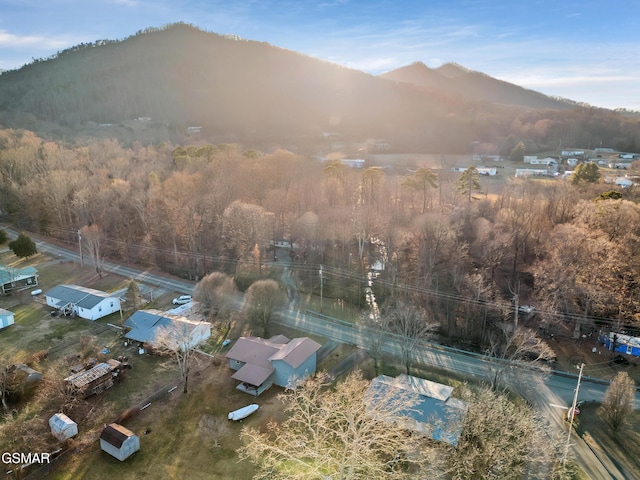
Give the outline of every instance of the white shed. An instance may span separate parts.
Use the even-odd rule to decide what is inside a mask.
[[[54,437],[61,441],[64,441],[78,434],[78,425],[66,415],[62,413],[56,413],[49,420],[49,426]]]
[[[140,449],[140,444],[139,437],[125,427],[115,423],[112,423],[105,426],[100,436],[100,445],[102,450],[118,459],[118,460],[123,461],[132,455]]]
[[[14,313],[5,309],[0,308],[0,329],[2,329],[9,326],[10,325],[14,324]]]

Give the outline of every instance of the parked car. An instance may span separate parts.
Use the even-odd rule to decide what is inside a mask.
[[[527,305],[521,305],[518,309],[520,313],[529,314],[533,312],[534,310],[535,309],[531,306]]]
[[[173,299],[172,302],[175,305],[183,305],[188,303],[192,301],[192,296],[190,295],[183,295]]]
[[[42,293],[42,289],[35,289],[30,292],[32,296],[36,296]]]
[[[226,347],[227,346],[231,343],[231,340],[229,339],[225,339],[222,343],[222,347]]]

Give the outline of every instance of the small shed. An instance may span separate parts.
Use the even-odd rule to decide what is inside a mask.
[[[49,426],[54,437],[61,441],[64,441],[78,434],[78,425],[66,415],[62,413],[56,413],[49,420]]]
[[[140,449],[140,444],[139,437],[123,426],[115,423],[112,423],[105,426],[100,436],[100,445],[102,450],[121,461],[125,460]]]
[[[10,325],[14,324],[14,313],[5,309],[1,308],[0,309],[0,329],[2,329],[9,326]]]

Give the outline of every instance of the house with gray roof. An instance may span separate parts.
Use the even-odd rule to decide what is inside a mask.
[[[240,337],[226,355],[230,362],[230,367],[236,371],[231,377],[239,382],[238,389],[247,393],[257,396],[275,384],[282,387],[289,387],[296,381],[315,373],[316,369],[316,353],[321,345],[307,337],[298,338],[291,340],[281,334],[267,339],[256,337]]]
[[[48,306],[55,308],[64,315],[76,315],[89,320],[93,321],[120,310],[120,299],[116,296],[94,289],[73,285],[59,285],[45,293],[46,302]]]
[[[0,288],[3,294],[34,287],[38,285],[38,277],[37,270],[33,267],[27,267],[19,269],[6,266],[0,266]]]
[[[193,348],[205,341],[211,336],[211,326],[210,322],[195,321],[179,315],[161,311],[154,309],[140,310],[135,312],[124,322],[124,326],[129,329],[124,335],[127,339],[154,346],[157,344],[158,336],[163,330],[167,331],[174,336],[174,339],[182,344],[180,348],[184,350]]]
[[[374,412],[378,403],[394,397],[394,392],[404,391],[417,396],[418,400],[417,404],[404,412],[399,412],[399,418],[407,429],[430,437],[435,440],[456,446],[461,432],[461,422],[469,406],[464,401],[452,397],[453,387],[412,376],[401,374],[397,378],[381,375],[371,380],[368,392],[369,406]]]

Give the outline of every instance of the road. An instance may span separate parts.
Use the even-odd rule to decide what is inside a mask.
[[[191,294],[195,283],[180,280],[128,267],[110,262],[103,262],[102,267],[103,271],[118,275],[127,278],[132,278],[141,283],[152,285],[171,291],[178,292],[182,294]],[[78,252],[47,243],[32,236],[38,250],[38,252],[48,253],[60,259],[72,261],[80,263],[81,259]],[[14,230],[4,225],[0,227],[6,231],[10,238],[16,238],[19,234]]]
[[[525,368],[514,366],[507,368],[503,378],[505,382],[534,406],[548,422],[549,427],[559,434],[567,436],[568,431],[564,418],[566,410],[557,406],[571,406],[577,382],[577,376],[558,373],[542,373]],[[300,311],[294,307],[283,313],[278,320],[282,324],[327,338],[333,341],[350,344],[365,349],[370,342],[372,332],[362,327],[356,327],[348,322],[337,321],[316,312]],[[486,357],[424,342],[416,349],[414,360],[416,364],[434,367],[487,381],[495,367],[495,363]],[[572,433],[570,447],[570,452],[582,470],[593,480],[633,479],[623,473],[605,456],[596,454],[583,439]],[[603,382],[594,382],[587,379],[582,382],[580,388],[580,399],[584,401],[601,401],[608,385]],[[401,357],[401,341],[386,333],[382,351],[386,354]],[[640,405],[639,396],[636,394],[636,406]]]
[[[559,432],[567,432],[563,419],[564,411],[554,405],[571,405],[577,378],[571,375],[549,374],[542,375],[525,368],[509,367],[504,376],[505,381],[531,403],[549,421],[549,425]],[[277,321],[285,325],[335,341],[366,348],[371,335],[376,333],[362,327],[354,327],[352,323],[338,321],[317,313],[298,310],[297,291],[293,287],[294,283],[285,267],[283,274],[283,280],[294,300],[287,311],[282,312]],[[416,363],[487,380],[495,364],[483,356],[424,342],[417,348],[414,359]],[[578,464],[591,480],[631,479],[619,471],[607,458],[598,457],[580,437],[573,435],[571,441],[571,449]],[[104,271],[169,290],[187,294],[191,292],[195,284],[112,263],[107,262],[102,264]],[[80,262],[80,257],[77,252],[34,239],[39,252],[45,252],[62,259]],[[585,380],[580,387],[580,399],[587,401],[601,401],[607,388],[606,384],[592,382]],[[401,356],[401,345],[398,339],[386,335],[382,350],[387,355]],[[18,236],[17,231],[5,226],[1,226],[12,239]],[[640,404],[639,398],[636,394],[636,409]]]

